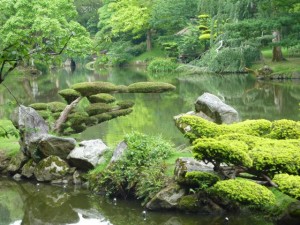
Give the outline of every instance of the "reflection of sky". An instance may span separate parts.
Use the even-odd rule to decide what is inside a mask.
[[[79,219],[80,220],[76,223],[68,224],[69,225],[114,225],[108,221],[104,218],[84,218],[87,217],[82,214],[83,213],[78,213]],[[23,221],[19,220],[9,224],[10,225],[21,225]]]

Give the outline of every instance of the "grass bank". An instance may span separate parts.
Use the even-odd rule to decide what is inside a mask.
[[[13,135],[14,133],[15,135],[17,131],[10,120],[0,120],[0,152],[4,152],[6,156],[12,156],[16,154],[19,150],[20,147],[18,141],[18,137]]]

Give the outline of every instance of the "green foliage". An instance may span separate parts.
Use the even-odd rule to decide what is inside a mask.
[[[273,181],[278,184],[279,188],[279,190],[288,195],[293,197],[297,199],[300,199],[300,176],[295,176],[287,174],[278,174],[274,176]]]
[[[113,118],[114,118],[127,115],[131,113],[133,110],[130,108],[126,108],[128,109],[124,109],[114,110],[106,113],[108,114]]]
[[[13,156],[14,155],[19,151],[20,147],[18,141],[19,133],[17,129],[15,128],[10,120],[0,120],[0,151],[9,156]]]
[[[98,94],[89,96],[88,99],[91,103],[111,103],[115,101],[116,99],[116,98],[109,94],[104,93],[100,93]]]
[[[272,124],[272,129],[269,135],[270,138],[277,139],[299,139],[300,137],[300,124],[299,122],[291,121],[293,120],[281,119],[283,120],[274,121]]]
[[[199,160],[205,160],[214,161],[217,163],[223,162],[229,164],[233,164],[239,166],[252,167],[252,161],[248,154],[248,146],[244,142],[231,140],[216,140],[212,138],[203,138],[197,140],[193,142],[193,147],[194,157]]]
[[[123,102],[118,102],[117,104],[121,109],[125,109],[130,108],[134,106],[134,102],[130,101],[121,101]]]
[[[103,190],[109,195],[119,195],[126,197],[136,192],[137,197],[143,199],[147,199],[155,195],[165,184],[165,179],[163,175],[164,167],[163,161],[171,156],[174,150],[173,150],[172,145],[159,137],[153,137],[138,133],[133,133],[125,136],[125,141],[128,147],[121,159],[115,163],[111,164],[97,176],[92,181],[92,186],[97,187],[101,190]]]
[[[129,92],[134,93],[158,93],[175,90],[176,88],[176,87],[168,83],[158,82],[139,82],[129,85],[128,88]]]
[[[113,108],[114,107],[105,103],[94,103],[90,105],[86,108],[86,112],[90,115],[88,116],[91,116],[99,114],[108,112],[112,110]]]
[[[28,106],[36,110],[47,110],[48,108],[48,107],[47,103],[35,103],[31,104]]]
[[[117,91],[117,86],[111,83],[107,82],[102,82],[98,81],[100,82],[85,82],[74,84],[71,88],[79,92],[83,96],[88,96],[95,95],[99,93],[108,93],[112,92]]]
[[[239,203],[244,204],[250,205],[258,209],[262,209],[275,204],[275,196],[270,190],[263,186],[255,183],[255,182],[243,179],[231,179],[217,182],[213,187],[211,191],[219,197],[231,200]]]
[[[65,90],[61,90],[57,93],[65,99],[68,104],[69,104],[79,97],[81,96],[80,93],[73,89],[63,89]]]
[[[171,59],[167,58],[157,58],[153,60],[152,60],[147,67],[147,70],[153,73],[162,72],[170,72],[174,71],[177,67],[177,64],[172,61]]]
[[[193,172],[188,172],[185,174],[184,183],[185,184],[192,188],[206,189],[212,186],[221,179],[216,175],[211,173],[199,171],[191,171]]]
[[[47,103],[47,109],[54,113],[55,112],[60,112],[64,110],[67,105],[65,103],[59,102],[51,102]]]

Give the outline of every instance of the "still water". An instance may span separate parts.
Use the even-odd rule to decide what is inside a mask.
[[[229,225],[272,225],[272,223],[264,221],[263,219],[254,215],[225,215],[219,216],[176,213],[176,212],[147,212],[145,217],[143,213],[144,210],[138,202],[119,200],[115,202],[97,195],[93,195],[88,191],[74,187],[59,187],[40,184],[38,185],[27,182],[16,182],[0,177],[0,225],[73,225],[77,224],[80,225],[223,225],[225,216],[229,216]]]
[[[125,85],[141,81],[157,81],[170,82],[176,86],[176,90],[172,92],[159,94],[118,94],[114,96],[119,100],[129,99],[135,102],[134,112],[128,116],[115,119],[89,128],[77,137],[81,140],[85,139],[102,138],[111,148],[122,140],[125,134],[132,131],[138,131],[143,133],[159,135],[179,146],[188,144],[181,133],[174,127],[173,116],[193,110],[193,104],[198,97],[205,92],[209,92],[218,96],[228,104],[234,107],[239,112],[241,120],[262,118],[273,120],[285,118],[299,120],[300,85],[297,81],[275,82],[267,82],[257,81],[250,75],[237,75],[215,76],[211,75],[191,76],[178,76],[162,74],[152,76],[137,70],[116,70],[91,72],[83,70],[77,70],[73,73],[63,70],[52,72],[48,75],[36,76],[11,76],[4,83],[11,91],[15,98],[2,86],[0,86],[0,118],[8,118],[15,106],[15,99],[21,104],[27,105],[36,102],[62,101],[57,92],[79,82],[100,80]],[[140,225],[144,224],[181,225],[223,225],[225,216],[230,218],[230,225],[272,225],[262,218],[254,215],[233,215],[213,216],[177,213],[171,212],[147,212],[146,219],[142,215],[143,209],[138,202],[134,202],[118,200],[116,204],[106,199],[75,187],[66,188],[44,185],[37,185],[26,182],[17,182],[0,178],[0,225],[17,224],[31,225],[60,224]]]

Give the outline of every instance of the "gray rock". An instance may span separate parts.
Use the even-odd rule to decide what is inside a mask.
[[[53,155],[60,157],[62,159],[67,159],[67,157],[70,153],[75,147],[76,146],[76,142],[74,138],[66,138],[58,137],[51,135],[47,134],[43,134],[39,140],[37,145],[40,152],[46,157]]]
[[[127,144],[123,141],[121,142],[120,142],[116,148],[110,161],[110,163],[113,163],[117,161],[122,157],[125,152],[127,148]]]
[[[24,166],[23,165],[21,174],[26,177],[29,178],[30,178],[34,175],[34,171],[36,164],[33,159],[30,159],[30,160],[26,162]]]
[[[13,178],[14,180],[19,181],[21,180],[21,174],[18,174],[18,173],[14,175]]]
[[[169,186],[163,189],[158,193],[157,193],[155,197],[149,201],[146,205],[146,209],[147,208],[151,210],[170,209],[175,209],[177,206],[180,200],[185,194],[185,190],[181,188],[180,187],[179,185],[175,184],[170,184]]]
[[[64,177],[69,171],[69,167],[67,163],[63,160],[56,156],[50,156],[40,161],[35,168],[34,173],[35,176],[38,181],[48,181],[60,179]]]
[[[78,185],[82,184],[81,176],[79,172],[77,171],[76,170],[73,174],[73,184]]]
[[[71,165],[81,170],[86,171],[87,171],[94,168],[99,162],[104,153],[108,148],[100,139],[95,139],[97,140],[82,141],[79,145],[79,147],[77,147],[71,151],[67,158]]]
[[[198,171],[214,173],[214,168],[213,164],[209,163],[207,164],[202,161],[199,161],[191,157],[181,157],[176,160],[175,168],[174,172],[175,180],[179,182],[183,181],[187,172]]]
[[[21,106],[16,109],[12,115],[12,121],[14,125],[20,132],[20,143],[21,149],[24,153],[26,156],[28,152],[28,145],[30,144],[31,140],[35,138],[40,136],[42,134],[47,134],[49,130],[49,128],[44,119],[32,108],[21,105]]]
[[[233,108],[222,101],[216,96],[208,93],[205,93],[199,97],[195,103],[195,110],[198,114],[198,112],[202,112],[209,117],[213,119],[213,121],[219,124],[220,124],[224,123],[229,124],[240,121],[239,120],[239,116],[237,111]]]

